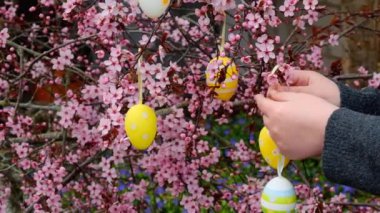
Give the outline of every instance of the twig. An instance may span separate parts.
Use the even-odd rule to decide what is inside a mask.
[[[42,110],[46,110],[59,111],[61,107],[57,105],[41,105],[29,103],[19,103],[18,106],[24,108],[38,109]],[[4,100],[0,100],[0,106],[4,107],[9,106],[16,106],[17,104],[18,103],[12,102],[11,102]]]
[[[30,73],[35,63],[42,59],[44,57],[51,53],[64,47],[77,42],[84,41],[97,37],[97,35],[92,35],[76,39],[62,44],[55,47],[49,50],[44,52],[35,58],[30,64],[27,71],[25,72],[13,81],[17,81],[25,75],[25,74]]]
[[[328,205],[330,204],[333,205],[348,206],[365,207],[369,207],[375,209],[379,211],[380,209],[380,205],[376,204],[364,203],[354,203],[346,202],[348,203],[338,202],[323,202]]]
[[[348,80],[365,79],[371,79],[373,76],[373,74],[365,74],[367,75],[359,74],[346,74],[342,75],[339,75],[334,77],[333,79],[338,81],[341,80]]]
[[[365,19],[353,25],[339,34],[339,38],[338,39],[342,38],[342,37],[351,32],[356,28],[357,28],[362,25],[370,19],[368,18]],[[303,48],[309,44],[311,39],[314,36],[312,35],[311,35],[307,38],[306,38],[299,48],[298,48],[294,50],[294,55],[296,55],[302,52]],[[322,31],[332,26],[326,26],[328,27],[324,27],[321,31]],[[322,45],[322,47],[328,45],[328,43],[326,43]]]
[[[28,158],[42,149],[58,141],[53,140],[35,149],[26,156],[17,160],[17,162],[16,162],[11,165],[9,165],[9,166],[2,169],[0,169],[0,172],[4,172],[8,170],[13,168],[14,167],[20,162],[23,160],[27,159]]]
[[[156,114],[159,115],[164,116],[169,114],[172,113],[173,109],[172,107],[168,107],[166,108],[160,109],[156,111]],[[189,102],[185,101],[175,106],[175,108],[183,108],[189,105]]]
[[[76,177],[83,168],[87,166],[95,160],[105,152],[106,151],[100,151],[93,155],[93,156],[88,158],[77,167],[64,178],[63,183],[62,181],[63,186],[65,186],[72,180]],[[43,196],[38,199],[38,200],[27,207],[25,211],[26,213],[30,213],[33,212],[34,205],[40,202],[47,197],[45,196]]]
[[[62,132],[49,132],[51,133],[47,133],[36,135],[33,137],[25,138],[19,137],[21,138],[11,138],[7,139],[9,142],[14,143],[19,143],[29,141],[43,140],[50,139],[58,139],[62,137]],[[3,142],[5,141],[0,141]]]
[[[65,177],[62,183],[64,186],[68,184],[71,180],[75,178],[79,171],[91,163],[103,154],[106,151],[100,151],[93,155],[93,156],[88,158],[77,167],[68,175]]]
[[[309,181],[307,179],[303,173],[293,161],[291,164],[294,168],[295,168],[297,172],[296,172],[305,184],[309,187],[311,187],[311,185]]]
[[[71,44],[78,42],[84,41],[97,37],[97,35],[90,35],[85,37],[76,39],[62,44],[55,47],[49,50],[44,52],[34,59],[30,64],[26,73],[29,73],[33,67],[35,63],[42,59],[44,57],[53,52]],[[18,80],[17,78],[16,81]]]
[[[283,45],[285,49],[290,40],[295,34],[299,28],[296,26],[295,27],[287,38],[283,44]]]
[[[41,53],[35,51],[20,45],[12,41],[6,40],[7,45],[12,46],[16,48],[22,49],[24,51],[32,55],[37,57],[41,55]],[[96,80],[90,76],[87,76],[84,71],[78,68],[79,67],[71,66],[67,66],[65,69],[71,72],[75,73],[79,75],[83,78],[85,79],[89,79],[94,82],[96,82]],[[44,56],[44,58],[49,59],[47,60],[52,59],[47,56]]]
[[[15,107],[15,113],[13,119],[16,117],[20,101],[23,94],[23,81],[21,80],[19,83],[18,89],[19,89],[18,93],[17,100]],[[18,78],[22,79],[22,75],[23,76],[25,72],[24,69],[24,51],[21,49],[17,49],[18,54],[20,58],[20,74]]]
[[[184,31],[179,25],[172,14],[171,13],[171,17],[175,26],[180,32],[181,34],[185,39],[188,43],[194,45],[196,47],[210,59],[212,58],[210,54],[208,53],[203,49],[201,47],[199,44],[199,41],[194,41],[192,38],[188,37]]]

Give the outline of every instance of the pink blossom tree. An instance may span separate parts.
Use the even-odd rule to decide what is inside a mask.
[[[378,11],[357,11],[341,13],[319,4],[318,0],[287,0],[279,2],[268,0],[246,1],[220,0],[173,0],[162,16],[152,19],[143,14],[136,0],[67,0],[63,1],[39,0],[23,4],[19,1],[4,1],[0,6],[0,212],[15,210],[29,212],[61,212],[82,210],[105,212],[154,212],[184,209],[188,212],[213,211],[260,212],[260,194],[265,183],[276,174],[262,159],[257,146],[257,130],[262,127],[253,98],[255,94],[263,92],[273,83],[286,83],[293,71],[300,69],[317,70],[333,78],[340,69],[324,63],[323,52],[325,46],[337,46],[341,38],[348,37],[368,20],[379,19]],[[297,162],[288,167],[287,172],[295,182],[298,199],[297,209],[303,212],[324,209],[330,213],[348,209],[363,212],[379,208],[371,196],[363,196],[369,203],[361,203],[347,192],[326,183],[314,161],[310,166]],[[138,102],[137,67],[139,58],[142,62],[141,67],[145,103],[155,109],[158,119],[158,132],[153,144],[147,151],[137,151],[130,143],[124,129],[124,116],[130,107]],[[239,69],[239,84],[237,92],[229,102],[216,99],[214,89],[207,87],[205,73],[209,61],[218,56],[229,56]],[[369,85],[379,88],[380,78],[378,74],[373,75],[361,66],[358,75],[348,77],[369,79]],[[225,135],[221,135],[220,130],[238,133],[235,142]],[[332,20],[324,26],[314,26],[321,17]],[[279,29],[286,26],[292,29],[288,35],[279,34]],[[239,116],[244,116],[244,125],[234,123]],[[275,72],[270,72],[277,64],[280,68]],[[217,80],[223,81],[223,76],[218,76]],[[225,33],[222,27],[226,19]],[[345,75],[335,79],[346,79]]]

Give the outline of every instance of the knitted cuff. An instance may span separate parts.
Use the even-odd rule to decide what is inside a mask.
[[[378,159],[378,155],[380,148],[380,143],[377,141],[380,136],[379,125],[379,117],[367,115],[344,108],[341,108],[333,112],[328,121],[325,131],[325,141],[322,156],[322,166],[324,174],[330,181],[341,184],[350,186],[376,194],[380,194],[380,184],[377,180],[380,174]]]
[[[351,88],[340,82],[338,82],[337,85],[339,89],[340,93],[341,104],[340,102],[341,107],[343,107],[351,109],[355,109],[360,108],[360,99],[362,98],[360,92]]]
[[[345,171],[344,168],[347,166],[343,164],[346,162],[342,157],[350,155],[353,151],[351,146],[348,145],[349,141],[346,139],[350,138],[350,134],[349,130],[353,127],[349,120],[345,119],[348,110],[344,108],[341,108],[333,112],[328,121],[325,131],[325,139],[324,148],[322,156],[322,166],[326,177],[331,180],[335,182],[339,180],[341,176]]]

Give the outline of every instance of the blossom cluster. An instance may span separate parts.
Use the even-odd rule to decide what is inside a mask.
[[[254,95],[267,89],[270,84],[289,82],[292,73],[299,69],[327,69],[322,56],[324,45],[337,46],[341,36],[328,27],[318,36],[308,31],[327,10],[316,0],[286,0],[280,4],[270,0],[246,1],[222,0],[194,0],[172,1],[169,9],[158,19],[149,19],[139,7],[138,0],[65,1],[39,0],[37,4],[27,6],[9,1],[0,4],[0,160],[0,191],[0,212],[4,212],[9,202],[11,181],[2,172],[18,176],[21,201],[15,208],[37,212],[59,212],[84,210],[106,212],[139,212],[150,207],[163,210],[172,204],[190,212],[199,212],[204,209],[258,212],[260,208],[260,196],[266,182],[274,176],[274,171],[267,166],[259,153],[257,143],[257,111],[253,102]],[[142,73],[143,102],[156,110],[158,131],[154,143],[148,150],[138,151],[131,144],[124,130],[124,114],[139,101],[137,70]],[[206,85],[205,72],[209,61],[218,56],[230,57],[239,71],[237,92],[229,102],[215,99],[213,90]],[[317,182],[312,186],[294,182],[299,199],[297,210],[304,211],[315,210],[319,198],[323,197],[327,187],[319,187]],[[250,136],[226,140],[234,124]],[[240,112],[256,121],[242,129],[247,120],[233,124],[233,118]],[[346,202],[349,198],[347,192],[324,197],[331,202]],[[284,26],[290,26],[295,32],[284,36],[276,31]],[[369,84],[379,88],[380,77],[376,74]],[[332,211],[341,211],[341,207],[332,204],[323,206]],[[218,65],[209,67],[213,72],[213,79],[218,77]],[[224,135],[218,132],[222,126],[228,126]],[[225,35],[225,43],[221,44],[221,35]],[[225,19],[227,28],[222,32]],[[277,64],[278,69],[271,72]]]

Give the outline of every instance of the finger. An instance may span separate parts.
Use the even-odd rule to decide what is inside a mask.
[[[269,120],[268,116],[264,115],[263,114],[263,118],[264,126],[268,128],[269,124]]]
[[[290,85],[295,86],[308,86],[310,82],[310,79],[311,71],[307,71],[297,70],[292,72],[291,72],[289,80],[290,84]]]
[[[277,103],[268,98],[266,98],[261,94],[254,96],[256,102],[259,109],[263,114],[267,116],[270,111],[272,111]]]
[[[307,86],[277,86],[276,89],[277,91],[282,92],[287,92],[302,93],[306,93],[310,94],[314,92],[313,91],[311,87]]]
[[[300,93],[288,92],[282,92],[275,90],[269,90],[268,93],[268,97],[274,101],[281,102],[285,102],[293,100],[299,97]]]

